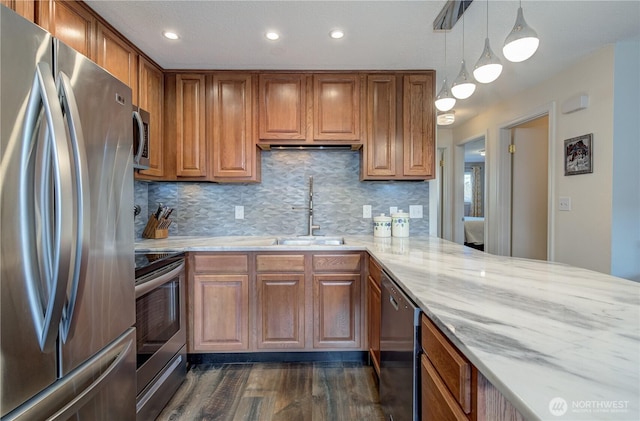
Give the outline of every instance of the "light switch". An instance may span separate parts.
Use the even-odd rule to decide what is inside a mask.
[[[423,218],[423,206],[421,205],[410,205],[409,208],[409,217],[412,219],[418,219]]]
[[[235,219],[244,219],[244,206],[235,206]]]
[[[370,205],[363,205],[363,218],[372,218],[372,206]]]
[[[571,198],[569,197],[559,197],[559,211],[571,211]]]
[[[391,215],[397,213],[398,213],[398,207],[390,207],[389,210],[389,214]]]

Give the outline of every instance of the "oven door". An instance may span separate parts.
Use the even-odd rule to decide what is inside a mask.
[[[180,260],[136,280],[136,325],[137,353],[137,393],[139,394],[152,380],[172,359],[186,343],[186,326],[184,274],[184,261]]]

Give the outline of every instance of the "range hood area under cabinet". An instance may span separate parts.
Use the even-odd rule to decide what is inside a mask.
[[[335,72],[330,71],[306,72],[274,71],[210,71],[187,73],[168,71],[164,72],[164,127],[160,129],[164,136],[160,153],[162,174],[145,172],[137,173],[136,178],[160,181],[205,181],[225,183],[232,182],[260,182],[260,151],[278,148],[348,148],[361,151],[361,180],[427,180],[435,177],[435,111],[433,107],[434,83],[433,70],[417,71]]]

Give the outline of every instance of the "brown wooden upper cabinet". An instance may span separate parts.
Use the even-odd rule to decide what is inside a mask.
[[[363,147],[361,173],[361,180],[427,180],[435,177],[435,114],[433,103],[433,71],[427,71],[413,74],[367,74],[366,111],[366,134]]]
[[[266,140],[305,140],[307,136],[307,105],[306,100],[307,80],[308,76],[304,74],[260,74],[259,79],[259,138]]]
[[[163,157],[163,130],[164,108],[164,76],[161,70],[152,63],[139,55],[139,77],[138,81],[139,91],[138,105],[150,113],[149,141],[150,149],[150,165],[149,169],[140,171],[136,174],[137,178],[160,177],[164,177],[165,171]]]
[[[212,139],[213,149],[212,153],[213,171],[212,181],[225,182],[251,182],[260,181],[259,167],[257,161],[259,157],[257,151],[254,132],[254,106],[253,93],[255,89],[253,75],[248,73],[214,73],[210,78],[209,108],[207,126],[208,138]]]
[[[360,146],[361,142],[361,87],[362,75],[358,73],[272,73],[267,72],[259,74],[258,110],[259,144],[263,149],[273,145],[338,145],[343,144]]]
[[[36,3],[36,23],[57,38],[77,51],[95,61],[94,44],[94,37],[95,17],[91,11],[81,2],[76,1],[44,0]]]
[[[207,167],[206,162],[207,148],[205,136],[205,76],[201,74],[177,74],[176,79],[176,172],[176,177],[203,177],[207,175]]]
[[[11,9],[31,22],[35,22],[35,0],[0,0],[0,4],[2,4]]]
[[[132,104],[138,104],[138,55],[134,48],[128,42],[106,26],[99,22],[97,23],[96,50],[96,63],[108,71],[117,78],[131,88],[132,92]]]
[[[314,140],[319,141],[327,140],[354,141],[360,140],[360,78],[358,74],[315,74],[314,79]]]

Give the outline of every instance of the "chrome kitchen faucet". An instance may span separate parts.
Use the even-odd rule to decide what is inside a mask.
[[[308,231],[308,236],[313,236],[313,229],[320,229],[320,225],[314,225],[313,222],[313,176],[309,176],[309,203],[307,208],[292,207],[292,209],[297,210],[307,210],[309,214]]]

